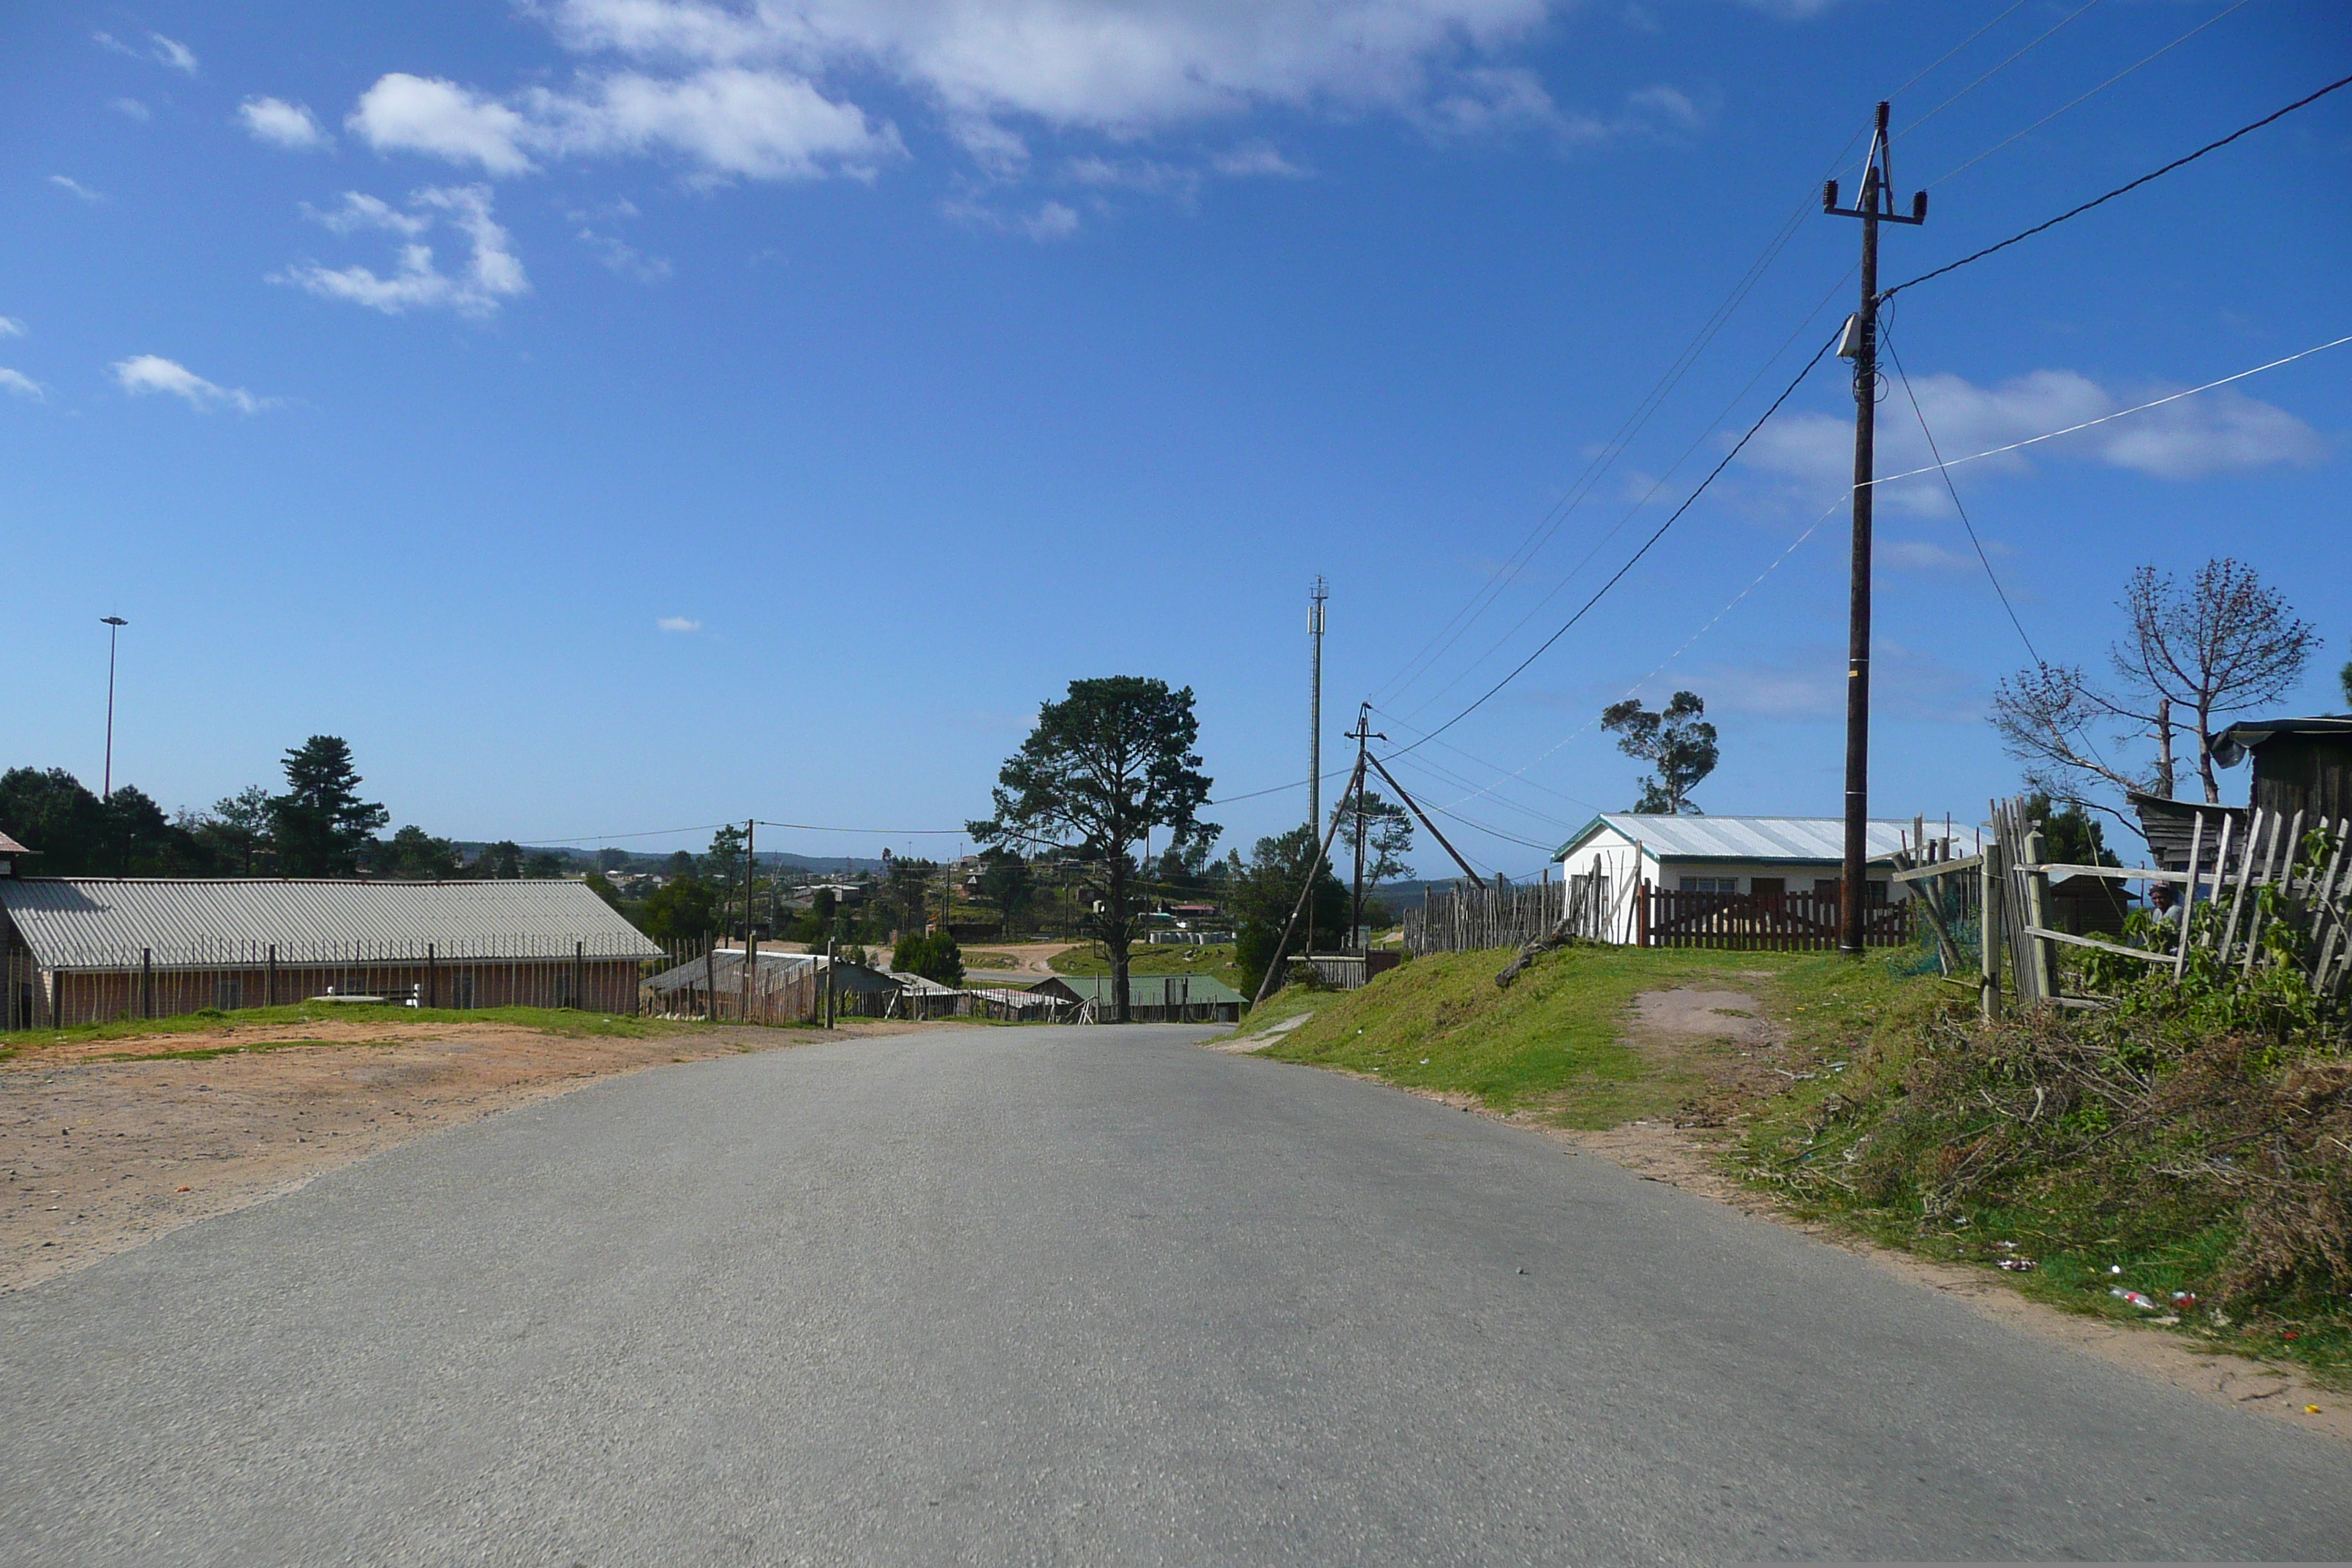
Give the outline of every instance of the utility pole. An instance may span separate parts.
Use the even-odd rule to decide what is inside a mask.
[[[1908,216],[1895,212],[1890,189],[1888,103],[1876,105],[1874,137],[1856,207],[1841,208],[1837,182],[1827,182],[1823,195],[1823,212],[1862,220],[1859,310],[1849,321],[1838,353],[1853,360],[1856,416],[1853,486],[1847,732],[1839,943],[1842,953],[1859,957],[1864,947],[1864,902],[1867,893],[1867,807],[1873,508],[1874,483],[1874,410],[1877,394],[1876,341],[1878,226],[1882,221],[1917,226],[1925,221],[1927,199],[1925,191],[1916,192]]]
[[[756,820],[747,819],[746,840],[746,868],[744,884],[744,928],[748,950],[752,923],[752,905],[756,860]]]
[[[101,800],[110,801],[111,738],[113,726],[117,637],[121,628],[129,623],[120,616],[110,616],[100,620],[110,627],[110,651],[104,771]],[[1319,650],[1318,647],[1318,672],[1319,691]]]
[[[1325,605],[1328,596],[1326,580],[1318,574],[1311,588],[1308,629],[1312,650],[1310,710],[1310,761],[1307,824],[1311,838],[1323,831],[1319,802],[1320,756],[1320,700],[1322,679],[1322,652],[1325,624]],[[1312,952],[1315,946],[1312,907],[1310,902],[1305,936],[1306,951]]]
[[[1368,760],[1367,742],[1370,738],[1388,739],[1384,734],[1369,731],[1369,701],[1360,706],[1357,727],[1347,735],[1359,742],[1359,760],[1353,774],[1353,802],[1342,802],[1342,811],[1352,807],[1355,821],[1353,884],[1350,927],[1348,946],[1362,951],[1360,940],[1364,898],[1364,858],[1367,816],[1364,795]]]

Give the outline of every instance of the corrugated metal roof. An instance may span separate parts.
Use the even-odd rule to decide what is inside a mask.
[[[1194,1004],[1237,1002],[1245,1000],[1238,992],[1208,975],[1130,975],[1129,986],[1130,1006],[1161,1006],[1167,994]],[[1103,1003],[1111,996],[1111,977],[1107,975],[1058,975],[1028,988],[1034,992],[1056,983],[1068,988],[1081,999]],[[1172,992],[1163,991],[1163,982],[1173,987]]]
[[[280,963],[329,963],[367,958],[423,960],[429,943],[442,960],[569,958],[584,944],[584,957],[598,959],[660,957],[663,951],[580,882],[555,879],[456,882],[63,879],[0,879],[0,904],[42,967],[136,966],[146,951],[163,966],[261,963],[275,944]]]
[[[35,852],[15,840],[4,832],[0,832],[0,854],[12,855],[29,855]]]
[[[1645,815],[1628,813],[1605,813],[1596,816],[1554,854],[1557,860],[1582,846],[1604,827],[1642,844],[1646,852],[1661,859],[1843,861],[1844,824],[1838,818]],[[1911,824],[1894,820],[1873,820],[1868,824],[1867,850],[1872,862],[1887,858],[1898,852]]]

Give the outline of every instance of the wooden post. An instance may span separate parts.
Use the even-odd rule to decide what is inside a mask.
[[[706,935],[706,971],[704,994],[706,1021],[716,1021],[715,995],[715,935]]]
[[[2000,967],[2001,961],[2001,897],[2004,879],[1998,832],[1992,841],[1982,847],[1979,869],[1980,913],[1980,962],[1979,981],[1981,1015],[1987,1022],[1998,1019],[2001,1012]]]
[[[2176,984],[2183,977],[2190,936],[2190,923],[2199,879],[2204,820],[2200,812],[2192,818],[2192,837],[2188,867],[2189,875],[2180,910],[2174,973]]]
[[[154,1015],[153,976],[152,949],[142,949],[142,1017],[152,1018]]]
[[[584,942],[575,942],[575,947],[572,1004],[574,1010],[579,1010],[584,1007]]]
[[[268,948],[266,984],[266,1005],[276,1006],[278,999],[278,945],[272,942]]]
[[[2030,950],[2039,1000],[2049,1001],[2058,995],[2054,943],[2045,938],[2034,937]],[[2038,868],[2029,872],[2026,887],[2027,922],[2043,931],[2051,928],[2048,903],[2049,879],[2047,873]],[[2045,840],[2038,826],[2027,833],[2023,846],[2028,864],[2040,868],[2045,858]]]

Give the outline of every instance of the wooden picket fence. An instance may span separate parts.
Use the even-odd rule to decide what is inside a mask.
[[[1947,879],[1973,878],[1977,884],[1977,952],[1967,953],[1959,932],[1936,914],[1940,899],[1916,900],[1931,921],[1947,973],[1957,977],[1972,966],[1986,1016],[1999,1014],[2004,989],[2021,1005],[2098,1005],[2100,998],[2062,994],[2058,949],[2068,945],[2131,959],[2179,981],[2198,952],[2247,977],[2259,969],[2293,966],[2322,998],[2341,1000],[2352,974],[2352,819],[2311,818],[2306,836],[2306,814],[2252,808],[2241,831],[2235,816],[2222,816],[2221,827],[2209,837],[2203,813],[2197,819],[2185,868],[2081,866],[2049,862],[2042,834],[2021,798],[1992,803],[1992,837],[1979,854],[1900,868],[1896,879],[1937,889]],[[2049,889],[2053,876],[2142,882],[2175,889],[2148,944],[2134,945],[2053,929]]]
[[[1773,895],[1688,891],[1643,886],[1636,939],[1638,945],[1743,951],[1832,951],[1840,942],[1840,899],[1834,894],[1795,893]],[[1902,946],[1912,938],[1907,910],[1903,903],[1865,905],[1863,923],[1864,946]]]

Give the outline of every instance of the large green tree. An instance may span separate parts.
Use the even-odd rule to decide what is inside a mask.
[[[979,890],[998,907],[1004,937],[1009,939],[1019,928],[1035,890],[1035,878],[1024,858],[1015,850],[998,847],[983,851]]]
[[[389,840],[379,843],[372,858],[377,873],[389,879],[411,880],[441,880],[456,877],[461,868],[462,857],[452,840],[434,837],[419,826],[412,825],[402,827]]]
[[[1065,700],[1043,705],[1034,731],[1001,770],[991,818],[967,824],[980,843],[1029,848],[1058,845],[1098,869],[1103,895],[1092,926],[1110,957],[1116,1022],[1129,1017],[1129,959],[1134,922],[1131,897],[1135,847],[1155,829],[1166,828],[1176,846],[1213,840],[1221,829],[1197,818],[1212,784],[1194,749],[1200,732],[1191,688],[1174,690],[1157,679],[1118,677],[1071,681]]]
[[[1258,840],[1249,861],[1230,863],[1223,895],[1235,926],[1237,964],[1244,994],[1255,994],[1276,952],[1284,930],[1297,904],[1309,870],[1318,858],[1320,843],[1313,829],[1303,824],[1283,835]],[[1349,895],[1326,861],[1316,874],[1313,894],[1290,951],[1295,954],[1306,948],[1305,931],[1335,931],[1347,922]]]
[[[266,787],[256,784],[216,802],[210,811],[192,824],[192,831],[210,850],[224,869],[246,878],[262,874],[274,858],[270,838],[272,821],[271,798]]]
[[[357,789],[362,779],[355,771],[349,744],[338,736],[315,735],[285,754],[286,793],[271,798],[272,830],[282,874],[297,877],[348,877],[356,874],[362,854],[390,816],[383,805],[361,800]]]
[[[172,822],[153,800],[133,785],[120,786],[103,802],[64,769],[16,768],[0,774],[0,829],[39,854],[20,868],[58,876],[190,876],[217,871],[219,861],[186,822]]]
[[[1645,710],[1638,700],[1629,699],[1609,706],[1601,714],[1601,727],[1617,734],[1621,752],[1652,765],[1653,773],[1640,781],[1643,793],[1633,810],[1644,814],[1697,814],[1700,808],[1688,799],[1689,793],[1717,767],[1719,757],[1716,727],[1704,721],[1704,700],[1690,691],[1677,691],[1659,711]]]
[[[674,875],[646,898],[643,909],[642,929],[657,942],[675,943],[698,940],[713,933],[717,925],[717,897],[711,886],[692,874]]]

